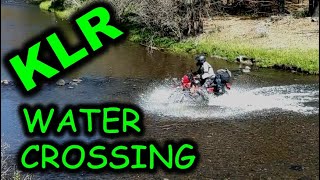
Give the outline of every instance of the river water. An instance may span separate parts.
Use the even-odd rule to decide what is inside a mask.
[[[319,169],[319,77],[294,74],[267,69],[256,69],[248,74],[236,73],[232,89],[228,95],[217,98],[210,98],[208,105],[202,106],[185,103],[181,104],[172,104],[167,100],[173,90],[167,83],[174,78],[180,78],[191,69],[195,69],[193,57],[178,56],[162,52],[155,51],[151,54],[143,47],[128,42],[116,45],[110,45],[107,51],[64,77],[67,82],[79,77],[82,81],[78,86],[58,86],[53,83],[44,85],[39,93],[34,96],[28,97],[22,96],[14,84],[1,85],[1,132],[2,140],[10,145],[8,153],[14,156],[20,146],[28,140],[23,134],[20,119],[17,113],[17,108],[21,103],[36,104],[56,104],[62,107],[67,104],[90,103],[121,102],[139,105],[145,114],[145,136],[141,139],[152,139],[162,142],[168,140],[191,139],[198,144],[201,157],[200,162],[194,171],[181,175],[159,171],[155,174],[95,174],[39,173],[35,176],[40,179],[51,179],[60,178],[77,179],[81,178],[90,179],[216,179],[230,178],[235,179],[271,178],[294,179],[303,178],[318,179]],[[38,7],[29,5],[15,1],[1,1],[1,79],[11,79],[3,63],[3,58],[6,53],[12,50],[21,48],[24,42],[37,35],[49,27],[60,27],[71,42],[76,42],[76,37],[67,22],[56,19],[53,14],[46,12],[41,12]],[[228,68],[234,72],[239,72],[237,64],[209,58],[209,62],[213,65],[214,69]],[[102,138],[98,136],[87,138],[82,136],[78,138],[89,142]],[[53,138],[60,142],[71,139],[68,135],[58,138]],[[291,167],[301,167],[300,171]]]

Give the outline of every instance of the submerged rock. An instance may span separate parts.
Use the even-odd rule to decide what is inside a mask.
[[[75,82],[73,82],[68,83],[72,86],[77,86],[79,84]]]
[[[244,61],[242,60],[247,60],[248,58],[248,57],[241,55],[237,57],[236,56],[236,61],[239,62]]]
[[[72,81],[76,83],[79,83],[83,81],[80,79],[73,79]]]
[[[1,80],[1,84],[7,85],[11,82],[9,80]]]
[[[247,66],[243,69],[242,70],[243,73],[247,73],[251,72],[251,68],[248,66]]]
[[[65,80],[61,79],[59,79],[56,83],[56,85],[61,86],[65,86],[66,84]]]
[[[236,62],[237,62],[244,65],[251,66],[257,61],[253,58],[250,58],[246,56],[241,55],[236,58]]]
[[[301,165],[291,165],[289,169],[296,171],[303,171],[304,167]]]

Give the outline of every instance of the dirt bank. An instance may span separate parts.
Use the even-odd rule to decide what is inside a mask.
[[[296,19],[291,16],[286,16],[282,17],[276,16],[275,17],[263,18],[253,20],[245,17],[217,17],[206,21],[205,28],[206,33],[196,37],[185,40],[171,46],[174,51],[180,53],[186,52],[193,53],[199,53],[204,52],[210,55],[215,55],[224,56],[231,60],[240,55],[244,55],[258,59],[258,65],[262,67],[273,67],[276,65],[286,67],[293,67],[297,68],[301,71],[317,74],[319,73],[319,26],[318,22],[312,22],[310,18],[302,18]]]
[[[242,17],[218,17],[207,21],[206,33],[199,37],[201,39],[210,38],[210,37],[232,42],[236,41],[267,49],[290,49],[295,48],[303,50],[319,50],[319,22],[311,22],[311,18],[302,18],[296,19],[291,16],[280,17],[279,15],[274,17],[253,20]]]

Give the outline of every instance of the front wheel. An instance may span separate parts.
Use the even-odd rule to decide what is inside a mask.
[[[208,102],[209,100],[209,95],[208,97],[209,94],[204,90],[202,89],[197,92],[198,94],[198,98],[196,98],[200,101],[204,102]]]

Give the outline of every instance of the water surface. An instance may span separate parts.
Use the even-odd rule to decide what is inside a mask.
[[[145,174],[117,175],[113,174],[95,175],[84,173],[80,175],[68,174],[38,174],[40,179],[60,178],[113,179],[124,178],[139,179],[162,178],[177,179],[220,179],[224,178],[245,179],[256,177],[264,179],[278,177],[286,179],[306,177],[313,179],[318,175],[319,161],[319,120],[319,80],[317,76],[310,76],[295,74],[267,69],[257,69],[248,74],[238,73],[238,64],[208,58],[215,70],[222,68],[228,68],[238,75],[233,81],[233,86],[229,95],[217,98],[211,98],[209,104],[204,106],[185,104],[168,104],[167,98],[172,90],[168,80],[175,78],[180,78],[191,69],[195,69],[193,57],[179,56],[157,51],[151,54],[143,47],[128,42],[117,45],[110,45],[107,51],[64,77],[67,82],[75,78],[79,78],[83,80],[78,86],[58,86],[53,83],[45,84],[39,93],[31,97],[22,96],[15,84],[1,85],[1,130],[2,140],[11,145],[8,153],[15,154],[21,145],[27,141],[21,129],[20,118],[17,113],[17,108],[21,103],[36,104],[40,103],[45,105],[53,103],[63,107],[68,104],[89,103],[120,102],[140,105],[145,114],[146,131],[144,139],[153,139],[162,142],[168,139],[178,140],[184,138],[192,139],[198,143],[201,156],[201,160],[198,167],[195,171],[179,176],[175,174],[168,174],[160,171],[156,174]],[[56,26],[62,30],[71,42],[77,42],[77,38],[67,22],[58,20],[52,13],[42,12],[37,7],[11,1],[1,2],[1,79],[12,79],[3,64],[3,55],[11,50],[21,48],[23,43],[48,28]],[[89,138],[82,136],[77,138],[90,142],[102,137],[96,136]],[[51,137],[60,142],[75,138],[67,135],[61,138]],[[304,166],[303,171],[296,171],[289,168],[293,165]]]

